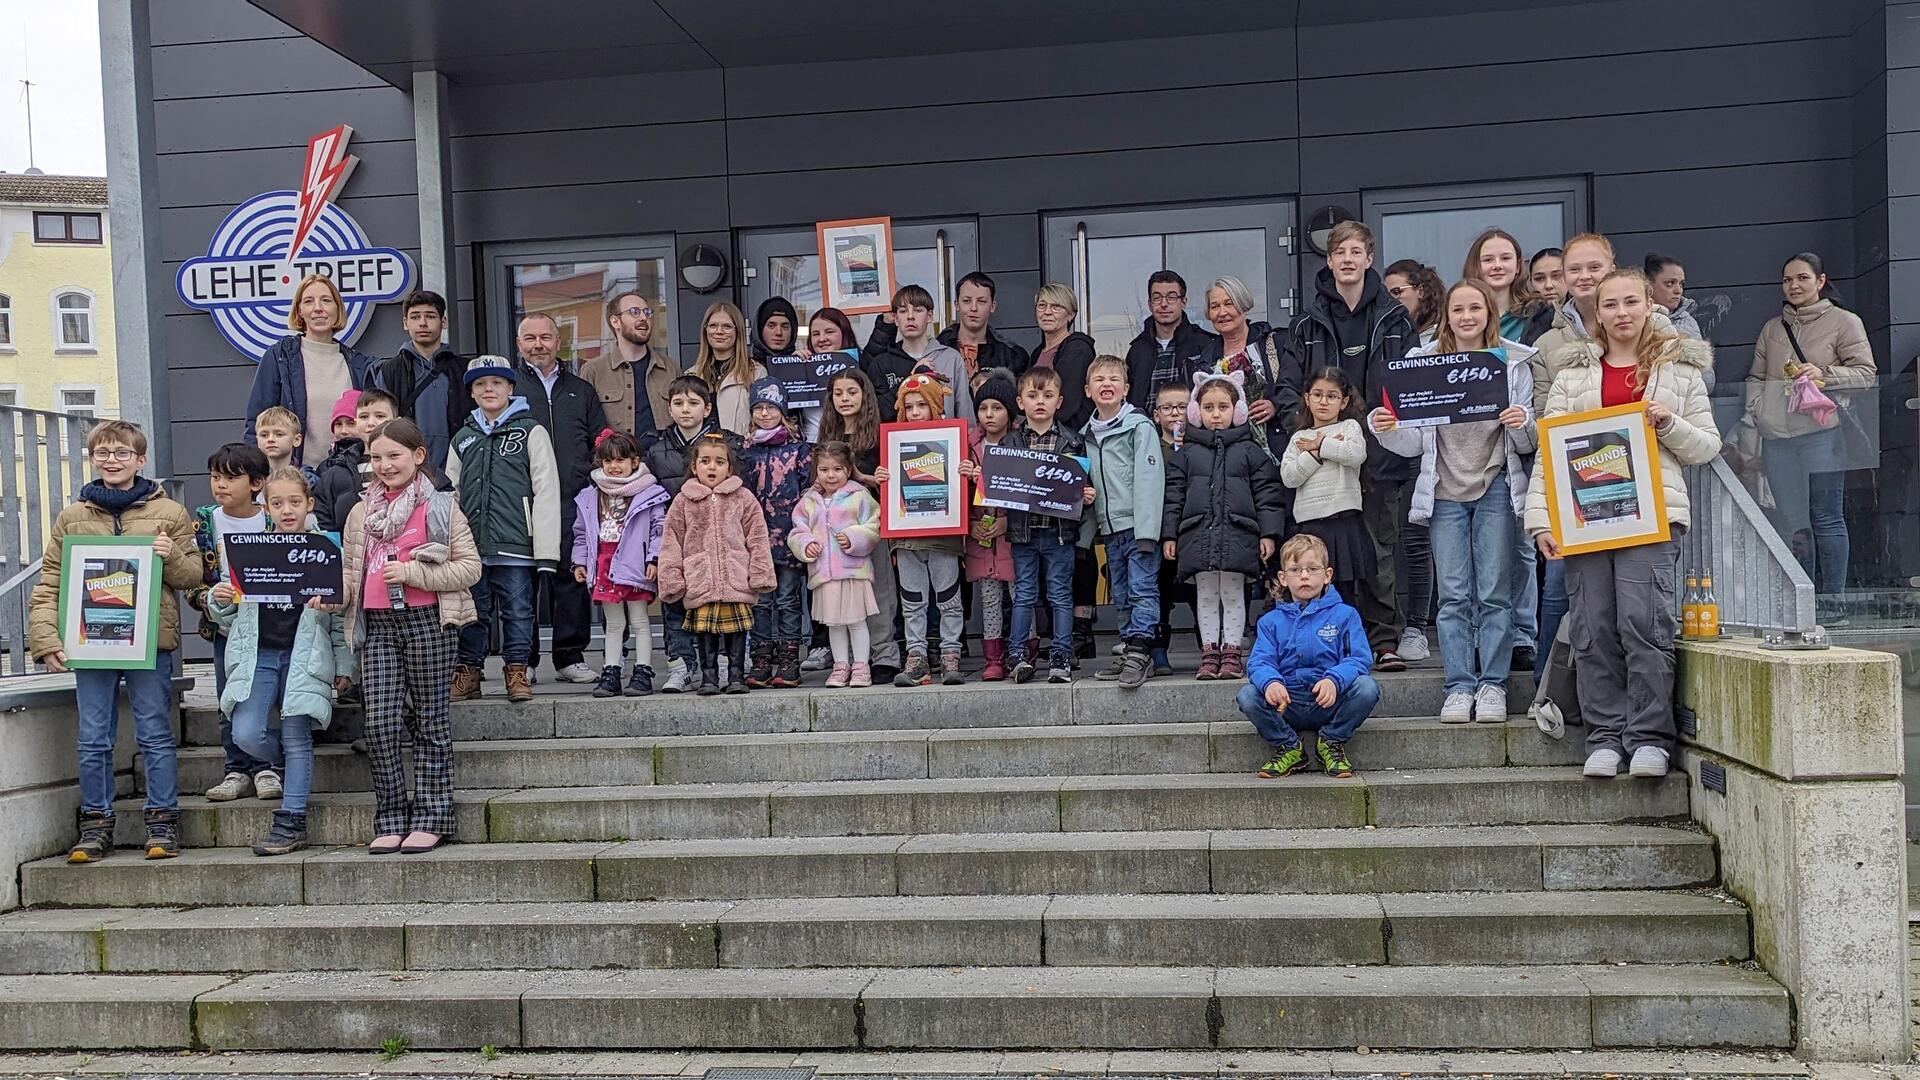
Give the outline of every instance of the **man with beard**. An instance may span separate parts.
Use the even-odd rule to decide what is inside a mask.
[[[613,349],[583,364],[579,373],[595,390],[609,426],[638,439],[644,446],[667,420],[668,386],[682,372],[680,363],[663,350],[650,345],[654,312],[649,301],[637,291],[625,291],[611,298],[606,305],[606,321],[614,333]]]

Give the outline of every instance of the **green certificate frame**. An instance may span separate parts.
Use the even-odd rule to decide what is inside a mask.
[[[152,669],[156,664],[159,627],[162,566],[150,536],[67,536],[63,537],[58,612],[65,663],[69,669]]]

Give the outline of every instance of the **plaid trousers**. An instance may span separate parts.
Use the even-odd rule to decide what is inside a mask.
[[[421,831],[449,838],[454,832],[450,707],[450,680],[457,653],[457,631],[441,625],[438,605],[393,611],[376,609],[366,611],[366,638],[362,661],[367,743],[376,802],[374,833],[379,836]],[[410,733],[413,750],[413,789],[409,793],[402,761],[403,736]]]

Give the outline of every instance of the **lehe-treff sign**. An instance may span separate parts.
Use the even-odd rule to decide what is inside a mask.
[[[223,338],[255,361],[289,331],[286,324],[296,287],[309,274],[327,275],[340,290],[345,305],[338,340],[352,344],[367,327],[375,304],[400,300],[414,288],[415,266],[401,250],[373,246],[357,222],[333,203],[359,160],[346,152],[352,129],[342,124],[310,138],[300,189],[265,192],[231,210],[215,232],[206,255],[183,262],[176,276],[177,291],[186,304],[210,312]]]

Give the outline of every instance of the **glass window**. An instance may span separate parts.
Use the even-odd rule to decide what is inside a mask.
[[[91,418],[96,416],[98,391],[94,389],[63,388],[59,391],[60,403],[60,411],[69,415]],[[0,404],[11,404],[11,402],[0,402]]]
[[[509,303],[506,355],[513,355],[511,338],[521,318],[529,314],[542,313],[553,317],[560,331],[560,360],[574,365],[598,357],[612,348],[612,331],[605,316],[605,302],[624,291],[638,290],[654,311],[651,340],[672,351],[671,302],[673,294],[665,257],[563,262],[510,262],[506,268]]]
[[[13,345],[11,330],[11,298],[5,294],[0,294],[0,348]]]
[[[74,243],[99,245],[102,241],[101,216],[97,213],[35,212],[34,217],[35,240],[44,243]]]
[[[742,299],[744,312],[750,323],[760,303],[772,296],[783,296],[793,304],[800,320],[799,334],[804,346],[812,313],[822,306],[816,236],[812,230],[776,229],[741,233],[741,255],[747,270]],[[936,332],[953,322],[952,295],[954,281],[977,267],[976,231],[971,222],[905,223],[896,220],[893,227],[895,279],[898,285],[920,284],[935,298],[934,327]],[[880,315],[874,313],[849,315],[859,344],[865,343]],[[1017,324],[1007,318],[1004,295],[999,324]]]
[[[64,348],[90,348],[94,345],[92,298],[81,292],[62,292],[56,298],[56,319],[58,327],[58,346]]]
[[[1466,184],[1369,192],[1363,196],[1363,216],[1379,238],[1379,266],[1410,257],[1435,268],[1445,282],[1458,279],[1469,245],[1485,229],[1499,227],[1518,238],[1525,258],[1541,248],[1562,246],[1567,237],[1588,229],[1586,179],[1569,178],[1490,184]]]

